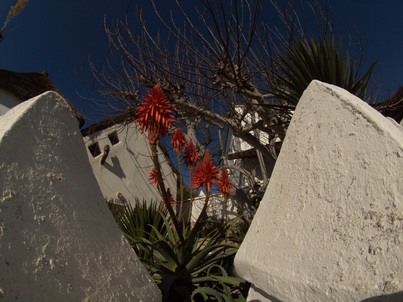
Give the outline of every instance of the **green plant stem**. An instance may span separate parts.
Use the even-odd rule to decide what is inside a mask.
[[[190,193],[189,208],[188,219],[190,224],[191,224],[192,214],[193,198],[194,200],[193,195],[192,180],[194,167],[189,167],[190,179],[191,184],[190,187]]]
[[[177,153],[177,157],[179,169],[180,185],[180,202],[179,219],[182,220],[183,218],[183,213],[182,215],[183,207],[183,187],[183,171],[181,161],[180,153]]]
[[[228,220],[227,213],[227,207],[228,199],[228,195],[224,194],[224,198],[223,213],[223,219],[226,224]],[[227,232],[225,232],[225,241],[223,242],[227,242]]]
[[[154,166],[156,169],[157,175],[157,179],[161,195],[162,195],[163,200],[170,215],[181,242],[184,242],[183,233],[182,235],[182,230],[179,225],[177,217],[173,209],[168,197],[167,191],[166,191],[162,176],[160,162],[159,164],[158,153],[157,144],[154,144],[150,143],[150,146],[152,154],[152,158]]]
[[[199,231],[202,226],[202,224],[201,226],[203,220],[207,215],[207,209],[208,203],[210,196],[210,191],[207,191],[205,201],[202,209],[197,220],[196,221],[192,230],[191,231],[189,238],[192,238],[194,235],[194,233]],[[186,243],[189,244],[189,242]]]
[[[225,222],[228,220],[227,217],[227,210],[228,196],[226,195],[224,195],[224,201],[223,210],[223,214]]]

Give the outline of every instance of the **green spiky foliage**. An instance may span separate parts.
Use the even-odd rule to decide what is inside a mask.
[[[294,106],[297,104],[303,92],[312,80],[317,80],[338,86],[343,88],[362,99],[366,98],[367,87],[376,62],[372,63],[367,71],[360,75],[360,69],[354,61],[353,62],[348,51],[345,54],[342,40],[341,39],[338,48],[333,38],[323,38],[319,41],[312,38],[305,40],[298,40],[283,54],[279,52],[276,64],[277,68],[273,73],[277,88],[274,89],[273,93],[279,100],[284,101],[289,105]]]
[[[181,229],[184,242],[176,231],[171,218],[166,210],[156,203],[148,203],[144,202],[136,202],[134,206],[129,205],[118,205],[109,203],[109,207],[120,228],[140,259],[163,292],[163,301],[245,301],[247,290],[242,290],[246,285],[245,280],[227,275],[233,260],[239,245],[223,242],[225,234],[231,226],[232,221],[218,228],[204,229],[207,222],[207,215],[192,228],[183,221]]]
[[[163,209],[161,203],[153,202],[148,203],[145,201],[136,200],[134,207],[130,204],[121,205],[110,203],[108,205],[119,227],[138,256],[143,256],[142,251],[138,246],[136,238],[143,238],[152,241],[156,238],[156,231],[160,234],[165,235],[167,232],[165,223],[160,214],[167,216],[167,210]]]
[[[219,229],[215,229],[207,234],[201,230],[205,221],[201,221],[192,229],[183,224],[182,235],[185,240],[181,241],[179,234],[175,232],[170,217],[160,214],[168,228],[166,236],[154,228],[157,239],[153,241],[142,238],[133,238],[141,249],[143,257],[139,257],[161,289],[165,301],[189,301],[190,297],[195,296],[194,301],[203,301],[204,297],[210,297],[205,301],[216,301],[211,297],[220,297],[217,301],[232,301],[232,291],[234,287],[238,287],[245,281],[239,278],[228,276],[224,263],[233,257],[238,249],[237,245],[223,242],[224,233],[228,230],[229,225]],[[194,231],[195,227],[199,231]]]

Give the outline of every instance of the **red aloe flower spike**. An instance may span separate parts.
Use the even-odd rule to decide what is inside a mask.
[[[155,184],[158,190],[159,184],[157,176],[157,171],[155,167],[154,167],[150,174],[149,178],[150,184]]]
[[[169,188],[168,187],[167,192],[168,200],[171,205],[172,208],[176,203],[175,199],[173,197],[171,192]],[[167,207],[167,204],[164,202],[163,201],[164,209],[168,208]]]
[[[197,166],[192,178],[192,185],[194,189],[197,189],[203,186],[204,186],[207,192],[210,192],[212,184],[213,183],[217,182],[218,172],[218,167],[215,166],[213,161],[210,155],[210,151],[208,150],[207,150],[201,164]]]
[[[184,160],[185,165],[189,167],[192,167],[199,161],[200,157],[196,150],[195,149],[192,141],[191,138],[185,149],[185,153],[183,158]]]
[[[231,180],[230,180],[227,172],[225,168],[223,166],[222,169],[220,177],[218,181],[218,186],[221,193],[226,197],[228,197],[230,194],[232,186]]]
[[[140,123],[140,130],[143,132],[148,131],[150,143],[155,144],[157,141],[159,135],[163,136],[167,134],[168,128],[174,124],[172,124],[175,119],[173,115],[173,110],[172,106],[168,101],[164,93],[159,84],[157,84],[151,89],[149,94],[145,98],[143,102],[137,112],[137,119],[133,121]]]
[[[184,135],[181,129],[179,127],[175,132],[171,141],[171,143],[173,146],[177,154],[179,154],[182,152],[186,145],[186,140]]]

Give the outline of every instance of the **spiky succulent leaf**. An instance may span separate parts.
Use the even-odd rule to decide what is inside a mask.
[[[273,71],[274,78],[277,86],[272,93],[279,99],[284,102],[295,106],[298,102],[303,92],[312,80],[318,80],[341,87],[363,99],[366,97],[366,90],[376,62],[374,62],[364,74],[360,77],[357,71],[355,63],[351,60],[349,52],[344,53],[344,46],[341,39],[338,48],[333,38],[328,39],[324,38],[319,41],[314,39],[300,40],[296,41],[284,54],[278,52],[278,58],[276,62],[277,69]]]

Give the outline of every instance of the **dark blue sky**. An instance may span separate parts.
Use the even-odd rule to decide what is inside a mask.
[[[88,61],[90,57],[99,67],[108,51],[108,43],[104,33],[103,24],[104,14],[111,22],[124,16],[130,0],[111,1],[99,0],[70,0],[66,1],[44,0],[30,0],[25,11],[10,24],[13,31],[0,45],[0,68],[21,72],[40,72],[44,70],[48,71],[51,79],[67,98],[81,110],[90,111],[90,106],[78,95],[77,91],[84,96],[92,95],[91,89],[85,84],[77,71],[82,68],[87,74],[89,70]],[[403,85],[403,27],[401,21],[403,14],[403,0],[335,0],[333,4],[333,9],[336,15],[335,33],[347,36],[358,32],[366,45],[364,66],[368,67],[373,60],[380,59],[374,74],[380,77],[380,101],[384,99]],[[14,4],[16,0],[2,0],[0,4],[0,19],[2,23],[10,6]],[[150,8],[149,0],[132,0],[130,13],[132,17],[136,5]],[[166,11],[174,7],[169,5],[172,0],[158,0],[160,6]],[[152,24],[153,18],[145,18]],[[186,1],[188,5],[193,1]]]

